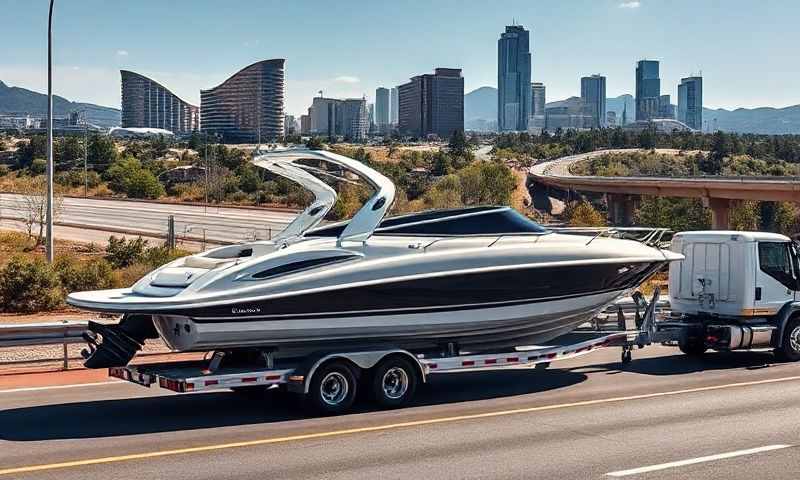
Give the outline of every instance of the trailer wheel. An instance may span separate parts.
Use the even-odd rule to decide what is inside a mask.
[[[348,410],[352,405],[356,397],[357,389],[356,377],[350,366],[342,360],[336,360],[322,366],[316,371],[310,383],[307,398],[312,408],[318,412],[327,415],[339,414]]]
[[[782,360],[794,362],[800,360],[800,317],[793,317],[787,324],[784,332],[784,336],[779,347],[775,351],[776,356]]]
[[[408,403],[415,393],[419,378],[416,367],[408,360],[399,356],[391,356],[381,362],[372,370],[371,392],[373,400],[384,408],[397,408]]]

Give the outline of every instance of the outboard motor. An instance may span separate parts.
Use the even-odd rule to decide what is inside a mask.
[[[126,366],[130,361],[143,346],[146,339],[158,338],[158,334],[149,315],[125,314],[117,325],[108,325],[89,321],[88,330],[81,335],[88,345],[88,349],[83,349],[81,355],[85,359],[84,366],[91,369]]]

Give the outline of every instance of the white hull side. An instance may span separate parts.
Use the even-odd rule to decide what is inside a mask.
[[[275,346],[282,350],[315,345],[333,344],[337,346],[387,343],[406,348],[426,348],[447,341],[454,341],[464,346],[476,348],[541,344],[570,331],[591,318],[624,291],[617,291],[585,296],[519,305],[469,309],[431,313],[351,316],[338,318],[234,321],[213,323],[197,323],[186,317],[154,316],[154,323],[161,336],[171,348],[182,351],[255,346]]]

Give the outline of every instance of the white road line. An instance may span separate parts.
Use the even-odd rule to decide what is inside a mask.
[[[14,389],[0,390],[0,394],[40,391],[48,390],[65,389],[97,386],[118,384],[127,382],[120,380],[112,380],[114,381],[109,381],[89,383],[80,384],[60,385],[50,386],[34,387],[18,388]]]
[[[780,444],[778,445],[772,445],[730,452],[707,456],[655,465],[648,466],[632,469],[607,473],[606,476],[617,477],[622,477],[679,467],[720,460],[778,450],[792,447],[793,445]]]

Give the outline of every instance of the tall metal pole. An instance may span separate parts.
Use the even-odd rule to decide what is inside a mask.
[[[86,111],[84,110],[84,168],[84,198],[88,197],[88,139],[88,123]]]
[[[47,156],[46,179],[47,185],[46,222],[46,251],[47,261],[51,264],[54,260],[53,219],[53,175],[54,171],[53,150],[53,106],[52,83],[52,19],[54,0],[50,0],[49,6],[48,27],[48,64],[47,68],[48,76],[48,105],[47,128]]]

